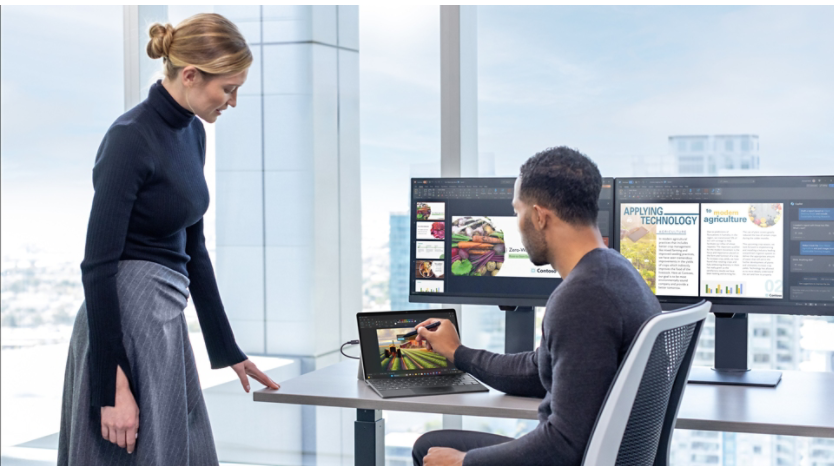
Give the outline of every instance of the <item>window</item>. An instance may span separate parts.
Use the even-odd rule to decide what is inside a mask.
[[[707,167],[702,156],[676,157],[689,151],[702,152],[701,141],[669,140],[671,132],[754,132],[766,141],[761,153],[757,138],[740,142],[741,150],[759,153],[738,167],[782,174],[809,167],[820,174],[834,174],[834,160],[819,156],[834,154],[834,142],[827,138],[833,111],[813,91],[827,89],[827,62],[819,60],[830,48],[834,35],[818,9],[753,7],[487,7],[478,8],[479,151],[493,162],[495,175],[515,175],[525,158],[549,146],[567,144],[592,156],[605,176],[675,172],[692,175],[735,169],[732,158],[722,167],[721,153],[734,151],[733,142],[713,140]],[[2,112],[17,119],[2,119],[2,344],[2,370],[20,379],[10,385],[4,381],[2,423],[3,449],[56,433],[60,403],[52,374],[45,382],[39,371],[62,374],[72,322],[83,295],[79,271],[92,191],[89,177],[95,151],[109,124],[124,111],[122,7],[2,7]],[[397,218],[408,212],[408,177],[439,175],[440,136],[439,25],[437,7],[360,7],[363,287],[365,308],[391,308]],[[815,341],[811,332],[834,321],[787,315],[750,315],[764,320],[751,329],[755,337],[767,338],[777,333],[783,349],[800,354],[777,354],[776,345],[752,354],[752,363],[769,364],[775,355],[779,369],[831,370],[833,362],[828,342]],[[674,436],[675,462],[709,464],[746,462],[733,444],[737,434],[679,430]],[[386,412],[389,463],[407,463],[409,445],[420,433],[440,427],[440,416]],[[475,308],[464,334],[467,344],[498,351],[503,350],[503,313],[496,308]],[[831,463],[831,450],[800,445],[797,439],[775,463]],[[467,426],[512,435],[527,433],[536,422],[497,420],[464,422]],[[708,364],[714,360],[714,323],[708,320],[695,360]],[[759,74],[757,65],[764,60],[781,64],[791,74]],[[173,23],[205,7],[169,7],[167,15]],[[57,82],[32,65],[33,57],[62,71]],[[648,158],[656,168],[636,167],[625,155]],[[753,453],[767,455],[771,446],[756,444]],[[770,436],[751,435],[748,442],[770,442]],[[812,445],[831,447],[834,440],[814,439]],[[211,250],[213,224],[206,225],[207,244]],[[38,139],[44,127],[51,129],[51,139]],[[770,90],[765,100],[750,86]],[[733,112],[718,113],[730,100]],[[206,164],[210,188],[213,165]],[[62,237],[51,236],[58,225]],[[537,309],[537,327],[544,310]]]
[[[760,337],[764,338],[770,336],[770,330],[765,328],[754,328],[753,331],[753,336],[756,337]]]
[[[740,145],[742,153],[743,152],[748,152],[750,149],[750,139],[746,137],[740,140]]]
[[[794,357],[790,354],[776,354],[777,362],[782,363],[791,363],[793,358]]]
[[[802,97],[807,89],[827,90],[829,86],[823,78],[828,67],[819,60],[834,40],[834,33],[813,8],[732,7],[664,8],[648,7],[486,6],[478,8],[478,94],[479,152],[495,154],[496,175],[516,175],[520,165],[533,154],[549,146],[569,145],[592,157],[604,175],[627,176],[659,174],[667,168],[680,175],[729,174],[759,169],[768,174],[796,174],[798,168],[813,168],[816,174],[834,174],[834,160],[814,156],[834,154],[834,141],[824,138],[831,132],[822,122],[832,122],[834,114],[819,96]],[[784,338],[791,351],[808,343],[799,331],[808,318],[788,315],[751,315],[751,335],[756,327],[756,339],[774,336],[779,318],[793,334]],[[807,362],[799,355],[779,356],[781,368],[821,370],[832,366],[821,345],[809,346],[818,349]],[[748,464],[740,452],[726,448],[706,450],[706,446],[674,460],[680,463],[694,462],[689,456],[699,454],[699,463],[725,463],[722,452],[733,452],[736,464]],[[789,63],[794,71],[789,78],[765,77],[766,86],[754,65],[765,59]],[[769,368],[776,357],[776,345],[765,340],[763,351],[750,347],[750,363]],[[714,358],[714,333],[706,326],[695,359],[711,365]],[[704,441],[695,431],[676,431],[674,440]],[[716,135],[699,147],[700,138],[669,138],[683,133]],[[752,92],[751,84],[770,87],[774,94],[764,99]],[[745,164],[731,157],[739,151],[758,153]],[[728,99],[734,103],[732,113],[716,115],[715,110],[725,109]],[[777,37],[772,34],[772,24],[782,24],[784,35]],[[801,111],[793,114],[782,103],[799,103]],[[768,123],[761,119],[761,109],[774,110]],[[768,143],[760,151],[754,134]],[[792,19],[789,26],[778,20],[786,14]],[[715,442],[733,434],[714,433]],[[728,77],[724,63],[736,63]],[[751,134],[742,136],[730,138],[737,129]],[[638,158],[650,164],[632,165]],[[809,40],[818,46],[808,49]],[[709,28],[711,35],[700,34]]]
[[[360,7],[360,98],[363,260],[364,308],[389,309],[393,302],[398,309],[408,308],[408,274],[397,267],[409,267],[408,233],[401,230],[408,229],[410,177],[440,177],[440,99],[439,8],[435,6],[413,7]]]
[[[440,177],[440,50],[439,8],[435,6],[374,5],[359,7],[360,75],[360,120],[363,276],[363,307],[369,310],[426,308],[430,305],[408,303],[410,254],[409,240],[410,194],[410,177]],[[410,446],[424,432],[441,427],[442,416],[417,413],[385,413],[386,445],[386,463],[390,465],[411,464]]]
[[[756,363],[762,363],[766,364],[770,362],[770,356],[769,354],[759,353],[760,354],[755,354],[753,360]]]
[[[725,155],[724,158],[724,169],[730,169],[730,170],[734,168],[734,161],[733,157],[729,155]]]
[[[2,211],[2,327],[3,411],[1,417],[4,449],[58,433],[64,368],[73,322],[84,297],[79,266],[83,258],[87,223],[93,195],[91,173],[98,145],[112,121],[124,111],[122,6],[6,6],[2,7],[2,48],[0,74],[2,81]]]

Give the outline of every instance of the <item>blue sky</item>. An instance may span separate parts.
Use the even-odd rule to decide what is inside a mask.
[[[479,151],[495,154],[497,174],[514,174],[526,157],[548,146],[567,145],[580,149],[597,161],[605,175],[631,176],[633,155],[664,155],[669,134],[754,133],[760,137],[763,174],[834,174],[834,99],[832,51],[834,47],[834,7],[492,7],[478,8]],[[81,252],[92,193],[91,170],[97,146],[110,123],[123,112],[122,7],[2,7],[2,139],[2,247],[19,242],[60,245]],[[407,210],[407,187],[412,165],[440,161],[439,10],[436,6],[394,6],[360,7],[360,69],[363,238],[374,244],[386,241],[389,212]]]

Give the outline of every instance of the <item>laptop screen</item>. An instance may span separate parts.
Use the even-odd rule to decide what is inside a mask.
[[[428,349],[428,345],[423,340],[418,341],[415,335],[408,335],[416,325],[430,318],[449,319],[458,328],[455,310],[451,309],[366,313],[357,313],[364,371],[366,379],[450,374],[460,372],[441,355]]]

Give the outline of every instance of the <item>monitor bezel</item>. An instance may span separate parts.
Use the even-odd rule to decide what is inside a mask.
[[[414,303],[447,304],[458,304],[475,305],[498,306],[533,307],[541,307],[545,306],[550,296],[538,298],[529,296],[517,297],[496,297],[490,296],[474,297],[455,295],[433,294],[435,295],[417,294],[409,294],[409,302]],[[561,279],[557,279],[556,288],[561,283]]]

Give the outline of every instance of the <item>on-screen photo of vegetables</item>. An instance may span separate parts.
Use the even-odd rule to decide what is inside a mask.
[[[497,276],[504,262],[505,247],[503,230],[495,226],[490,217],[465,217],[452,217],[452,259],[451,271],[453,276]]]

